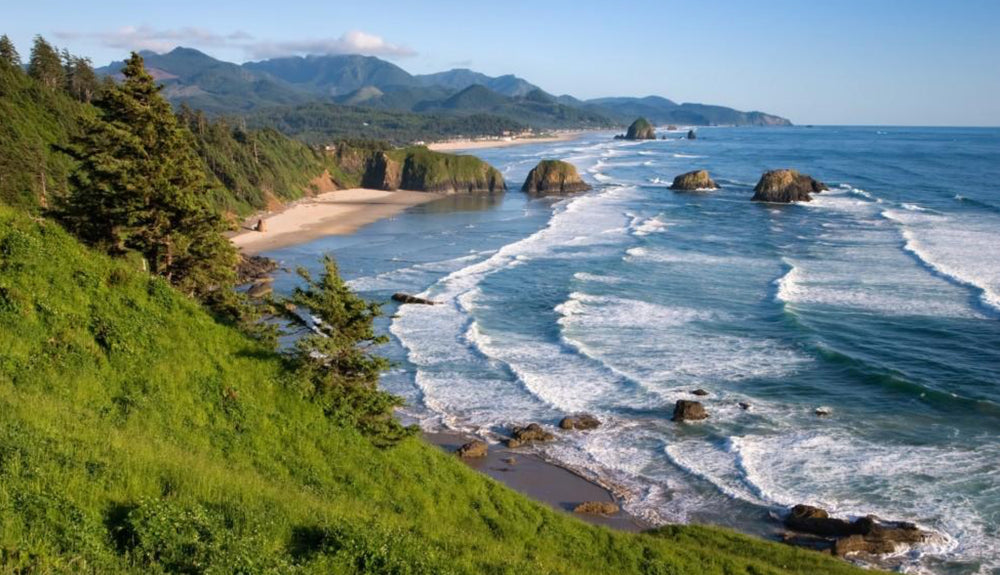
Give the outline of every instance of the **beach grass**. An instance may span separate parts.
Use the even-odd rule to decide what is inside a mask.
[[[0,573],[314,573],[856,573],[856,567],[819,554],[710,527],[673,526],[638,535],[589,525],[533,501],[472,470],[452,456],[414,437],[382,450],[308,398],[299,379],[278,354],[219,321],[129,260],[112,259],[88,250],[52,222],[0,206]]]

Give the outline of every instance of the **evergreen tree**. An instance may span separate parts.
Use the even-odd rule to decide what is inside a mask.
[[[64,50],[62,55],[64,68],[65,86],[67,92],[81,102],[90,103],[100,87],[100,82],[93,68],[89,58],[76,57]]]
[[[64,72],[60,56],[56,49],[39,35],[34,38],[34,44],[30,56],[28,70],[29,75],[37,80],[50,89],[56,89],[63,85],[64,77]]]
[[[150,74],[145,70],[141,56],[133,53],[123,69],[124,81],[119,85],[107,87],[95,102],[99,116],[84,122],[82,134],[76,138],[68,153],[78,162],[78,168],[71,176],[72,191],[64,210],[66,223],[87,241],[119,254],[132,250],[139,252],[148,264],[151,272],[162,276],[187,293],[205,298],[227,292],[234,280],[235,250],[221,234],[225,227],[221,218],[209,205],[209,190],[202,167],[193,152],[194,143],[190,132],[180,125]]]
[[[22,64],[19,53],[17,51],[13,43],[5,33],[4,35],[0,36],[0,65],[8,65],[19,70]]]

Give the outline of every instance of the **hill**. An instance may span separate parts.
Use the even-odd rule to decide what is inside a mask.
[[[787,119],[760,112],[743,112],[728,107],[688,103],[678,104],[671,100],[656,96],[649,96],[642,98],[617,97],[593,99],[580,103],[581,108],[607,116],[620,123],[629,121],[636,116],[646,117],[652,122],[659,125],[672,124],[695,125],[778,126],[791,124]]]
[[[419,83],[408,73],[394,64],[375,57],[355,55],[321,55],[323,56],[285,57],[243,64],[244,69],[253,72],[266,74],[280,79],[297,88],[321,95],[336,96],[345,94],[366,86],[382,87],[387,86],[415,86]]]
[[[511,97],[524,96],[530,92],[539,88],[525,80],[510,74],[497,77],[493,77],[467,69],[461,68],[432,74],[418,75],[414,77],[422,86],[435,86],[445,88],[454,91],[461,91],[473,85],[482,85],[498,93]]]
[[[390,447],[377,447],[353,422],[351,407],[323,403],[305,392],[302,379],[278,353],[217,321],[193,302],[125,260],[114,260],[86,249],[55,224],[0,206],[0,461],[0,569],[13,572],[358,573],[856,573],[850,565],[819,554],[705,527],[670,527],[642,536],[596,528],[541,506],[466,467],[459,460],[413,437]]]
[[[535,128],[603,128],[612,126],[613,122],[601,114],[560,104],[552,97],[537,89],[529,92],[525,96],[510,98],[477,84],[469,87],[443,100],[422,102],[413,109],[419,112],[433,112],[447,114],[460,114],[479,113],[515,119]]]

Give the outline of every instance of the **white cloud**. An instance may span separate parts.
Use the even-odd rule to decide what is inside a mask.
[[[150,50],[162,53],[179,46],[202,48],[226,48],[242,50],[249,58],[267,58],[281,56],[315,54],[358,54],[396,58],[410,57],[416,54],[412,49],[388,42],[379,36],[356,30],[347,32],[338,38],[320,38],[289,41],[276,41],[257,39],[246,32],[239,30],[226,34],[221,34],[199,27],[186,27],[174,29],[157,29],[144,25],[140,26],[126,26],[115,30],[90,33],[66,32],[57,32],[56,37],[65,40],[81,39],[95,41],[105,47],[124,50]]]

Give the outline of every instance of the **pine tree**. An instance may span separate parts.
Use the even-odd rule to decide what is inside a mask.
[[[95,102],[99,116],[86,122],[70,150],[79,167],[71,176],[72,191],[64,209],[66,223],[86,240],[113,253],[139,252],[147,262],[151,272],[162,276],[187,293],[205,298],[231,287],[236,257],[235,249],[221,234],[225,227],[221,218],[209,205],[209,189],[202,166],[193,152],[194,142],[190,132],[180,124],[149,73],[145,70],[141,56],[133,53],[123,69],[124,81],[119,85],[107,87]]]
[[[21,69],[22,64],[19,53],[17,51],[13,43],[5,33],[4,35],[0,36],[0,65],[8,65],[19,70]]]
[[[76,57],[64,50],[62,54],[65,80],[65,89],[72,96],[83,103],[90,103],[100,87],[100,82],[93,68],[89,58]]]
[[[56,89],[63,85],[64,77],[64,72],[60,56],[55,48],[39,35],[35,37],[29,61],[28,70],[29,75],[51,89]]]

